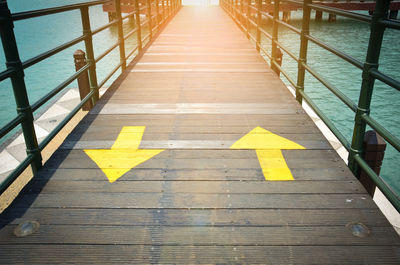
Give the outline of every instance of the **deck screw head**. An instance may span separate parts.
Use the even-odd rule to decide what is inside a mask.
[[[32,234],[38,230],[40,226],[40,225],[38,222],[34,221],[25,221],[17,226],[14,231],[15,236],[20,237],[24,237]]]
[[[361,223],[356,223],[352,222],[347,224],[346,227],[354,236],[362,238],[368,237],[370,233],[370,229],[365,225]]]

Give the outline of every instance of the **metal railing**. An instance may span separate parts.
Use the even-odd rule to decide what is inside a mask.
[[[99,90],[115,73],[118,69],[125,70],[129,58],[138,50],[137,56],[142,53],[144,41],[149,43],[155,34],[170,18],[174,16],[181,6],[181,0],[131,0],[135,7],[133,12],[122,15],[121,10],[121,0],[114,0],[116,19],[94,30],[91,29],[89,7],[112,2],[104,0],[24,12],[11,14],[6,0],[0,0],[0,34],[5,57],[7,69],[0,73],[0,82],[7,79],[11,80],[12,87],[17,108],[17,116],[0,129],[0,139],[19,125],[21,125],[26,147],[27,156],[0,185],[0,195],[4,192],[23,171],[30,165],[34,174],[42,167],[42,157],[41,152],[60,131],[73,117],[86,102],[90,100],[95,104],[99,98]],[[24,20],[53,14],[66,12],[73,10],[80,10],[83,35],[25,61],[21,62],[14,33],[14,21]],[[80,42],[84,42],[87,57],[86,65],[34,103],[30,105],[24,77],[24,70]],[[34,128],[34,112],[54,97],[85,72],[89,73],[90,92],[49,134],[44,140],[39,143]],[[118,34],[117,42],[95,58],[92,36],[117,24]],[[120,61],[106,77],[98,83],[96,69],[96,64],[117,47],[119,47]],[[125,40],[133,35],[137,33],[137,45],[126,56],[125,51]],[[125,35],[123,31],[123,20],[135,16],[135,28]],[[149,24],[149,34],[142,39],[142,26]],[[140,14],[146,14],[146,20],[142,21]]]
[[[220,5],[233,19],[245,33],[247,37],[256,43],[256,49],[266,55],[270,60],[271,68],[280,71],[287,80],[296,90],[296,98],[300,105],[304,99],[307,103],[335,135],[349,153],[348,160],[348,166],[356,177],[361,169],[370,177],[396,209],[400,212],[400,197],[373,170],[362,157],[364,137],[367,125],[371,127],[399,152],[400,150],[400,140],[369,115],[372,94],[375,79],[379,80],[399,91],[400,81],[394,79],[378,70],[378,65],[384,30],[387,28],[400,29],[400,21],[388,18],[390,0],[377,0],[374,12],[372,16],[325,6],[321,4],[315,4],[310,0],[299,1],[295,0],[277,0],[273,1],[253,0],[221,0]],[[359,21],[370,23],[370,34],[368,48],[365,62],[360,61],[345,53],[325,43],[310,35],[310,22],[311,10],[321,11]],[[362,71],[362,82],[358,103],[354,102],[341,91],[321,75],[307,63],[308,44],[310,41],[344,60]],[[350,143],[341,132],[321,110],[305,91],[304,83],[306,71],[327,88],[351,110],[355,113],[355,118],[352,141]],[[300,29],[284,21],[279,19],[280,3],[297,4],[302,11],[302,25]],[[299,55],[294,54],[278,40],[278,31],[280,25],[300,35]],[[288,73],[277,61],[277,51],[278,47],[298,63],[297,81],[293,80]],[[261,33],[271,41],[271,52],[270,55],[261,43]],[[262,26],[262,18],[272,20],[272,34],[268,33]],[[274,9],[273,15],[263,10],[266,4],[274,4]],[[252,35],[250,29],[253,25],[256,30],[255,36]],[[252,20],[251,11],[255,12],[256,21]]]

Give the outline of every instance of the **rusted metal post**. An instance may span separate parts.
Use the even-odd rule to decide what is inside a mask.
[[[370,130],[365,133],[364,142],[364,151],[362,155],[364,159],[374,172],[379,175],[386,148],[386,143],[384,139],[376,132],[372,130]],[[376,187],[375,183],[371,179],[361,168],[359,175],[357,176],[361,183],[365,188],[369,194],[373,197]]]
[[[90,93],[90,88],[89,79],[87,71],[86,71],[77,79],[80,97],[81,101],[82,100]],[[84,51],[79,49],[78,49],[73,54],[75,66],[75,70],[78,71],[83,67],[86,65],[86,55]],[[93,105],[92,101],[88,100],[82,107],[82,110],[87,111],[91,109],[92,109]]]
[[[323,13],[324,12],[320,11],[317,10],[315,14],[315,21],[319,22],[322,21]]]

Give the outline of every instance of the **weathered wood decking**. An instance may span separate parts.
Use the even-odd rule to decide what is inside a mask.
[[[183,7],[126,77],[118,81],[119,86],[111,89],[68,138],[63,145],[46,164],[44,168],[7,211],[0,216],[0,264],[25,263],[112,263],[116,264],[165,263],[181,264],[196,263],[226,264],[241,263],[285,264],[400,264],[400,242],[397,235],[368,195],[275,74],[267,66],[232,20],[218,7]],[[98,167],[85,153],[84,149],[110,149],[124,126],[146,126],[140,149],[166,149],[159,154],[130,170],[112,184]],[[265,181],[255,150],[235,150],[229,148],[233,143],[258,126],[302,145],[307,150],[283,150],[283,154],[295,181]],[[34,220],[40,223],[40,229],[27,237],[16,237],[12,231],[25,220]],[[345,225],[352,222],[363,223],[371,230],[369,236],[362,238],[353,235]]]

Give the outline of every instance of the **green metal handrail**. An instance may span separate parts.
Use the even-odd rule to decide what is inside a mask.
[[[400,213],[400,196],[393,191],[371,168],[361,156],[363,149],[363,142],[367,124],[378,133],[391,145],[400,152],[400,139],[392,134],[369,115],[371,99],[375,78],[400,91],[400,81],[386,75],[378,70],[378,64],[383,35],[385,28],[400,29],[400,21],[387,19],[390,0],[377,0],[374,12],[372,16],[365,15],[318,4],[308,0],[301,1],[295,0],[273,0],[274,10],[273,16],[263,11],[263,0],[252,0],[247,3],[248,9],[253,9],[257,15],[257,21],[252,21],[244,25],[243,20],[251,20],[249,12],[243,12],[243,0],[221,0],[220,5],[234,20],[251,40],[255,40],[257,49],[265,54],[270,60],[271,68],[279,71],[296,89],[296,98],[301,104],[304,99],[349,152],[348,166],[356,176],[362,168]],[[371,24],[371,33],[365,62],[362,62],[335,48],[330,46],[310,35],[309,31],[310,13],[312,9],[322,11]],[[307,48],[309,40],[361,70],[363,79],[358,103],[354,102],[307,64]],[[313,77],[326,87],[350,109],[355,113],[355,120],[352,141],[348,140],[307,94],[304,89],[305,72],[310,73]],[[299,29],[279,19],[279,2],[286,2],[298,5],[303,9],[302,27]],[[301,39],[298,58],[278,40],[278,24],[300,35]],[[278,64],[276,51],[278,47],[298,63],[297,82],[294,81],[282,66]],[[262,16],[272,21],[272,35],[265,31],[261,26]],[[271,40],[271,55],[264,49],[261,44],[261,33]],[[256,36],[251,35],[249,24],[256,26]]]
[[[7,0],[0,0],[0,32],[6,63],[7,69],[0,73],[0,82],[7,79],[11,80],[12,86],[17,107],[17,116],[0,129],[0,139],[21,124],[27,152],[27,157],[7,177],[0,185],[0,193],[1,195],[30,164],[35,175],[42,166],[42,159],[41,152],[74,116],[80,110],[84,104],[90,100],[95,104],[99,97],[99,89],[120,69],[124,71],[127,65],[127,61],[137,50],[139,56],[143,51],[143,42],[146,38],[142,39],[141,32],[142,22],[140,16],[141,10],[147,10],[148,17],[146,23],[150,24],[156,19],[156,27],[149,26],[148,43],[152,40],[155,28],[159,30],[161,26],[168,22],[181,6],[181,0],[147,0],[147,5],[139,4],[139,0],[134,0],[135,11],[123,16],[121,12],[121,0],[113,0],[116,11],[116,19],[94,30],[90,26],[89,7],[111,2],[110,0],[104,0],[30,11],[11,14],[7,4]],[[80,10],[83,34],[76,38],[27,60],[21,63],[14,33],[13,26],[14,21],[22,20],[70,11]],[[30,105],[24,78],[24,70],[82,41],[85,45],[86,55],[86,64],[72,75],[41,98]],[[42,142],[38,143],[33,124],[34,118],[33,113],[53,98],[75,80],[88,71],[89,76],[90,92],[49,134]],[[94,54],[92,36],[114,25],[118,28],[118,41],[95,58]],[[97,82],[96,64],[117,47],[119,47],[119,53],[120,61],[100,83]],[[125,51],[125,40],[137,32],[137,44],[126,56]],[[135,28],[125,35],[122,29],[123,20],[135,16]],[[151,8],[151,4],[156,6],[154,16]],[[158,11],[161,2],[162,12]]]

